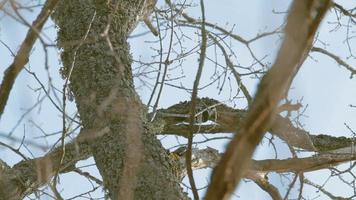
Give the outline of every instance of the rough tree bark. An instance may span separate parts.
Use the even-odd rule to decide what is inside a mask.
[[[0,160],[0,200],[11,200],[22,199],[50,181],[60,173],[73,172],[77,161],[86,159],[93,155],[97,166],[103,178],[110,199],[188,199],[178,184],[186,174],[184,153],[174,152],[169,157],[155,136],[157,134],[172,134],[187,137],[190,129],[181,123],[189,117],[190,102],[183,102],[166,109],[159,109],[153,123],[146,122],[146,112],[134,89],[131,71],[131,60],[127,38],[141,17],[146,0],[80,0],[76,1],[62,0],[53,17],[58,27],[58,47],[61,48],[63,65],[62,76],[70,81],[69,88],[75,97],[83,127],[77,139],[63,146],[59,146],[45,156],[32,159],[25,159],[11,167]],[[279,109],[275,106],[269,114],[273,119],[264,130],[276,135],[293,147],[316,152],[314,156],[303,158],[292,158],[281,160],[252,160],[241,177],[253,180],[275,199],[281,199],[277,189],[270,185],[263,175],[268,172],[304,172],[327,168],[356,158],[354,150],[343,153],[337,150],[341,148],[354,147],[354,139],[342,137],[338,138],[324,135],[311,135],[307,131],[293,126],[290,120],[279,115]],[[248,114],[249,110],[233,109],[213,99],[204,98],[196,100],[210,109],[201,112],[203,121],[212,120],[218,124],[206,126],[194,126],[194,132],[227,133],[237,132],[245,125],[243,120]],[[215,167],[222,155],[215,149],[208,148],[203,150],[193,149],[192,169]],[[37,35],[29,31],[32,39],[24,54],[18,54],[27,58]],[[322,52],[324,51],[313,47],[312,51]],[[331,58],[338,59],[334,54],[328,54]],[[19,71],[26,63],[20,62]],[[347,68],[347,64],[337,61]],[[193,19],[192,23],[201,23]],[[330,2],[326,0],[319,2]]]
[[[177,178],[172,170],[170,162],[166,152],[145,124],[145,111],[140,100],[135,91],[131,71],[131,60],[127,38],[136,25],[143,8],[145,1],[141,0],[107,1],[76,1],[66,0],[61,2],[54,15],[55,23],[59,26],[58,39],[58,46],[63,50],[62,54],[63,68],[62,73],[64,77],[70,80],[70,89],[75,97],[84,131],[80,136],[81,140],[89,143],[97,166],[103,178],[105,188],[108,190],[111,199],[185,199],[186,197],[182,192]],[[90,26],[87,39],[94,38],[94,42],[82,42],[80,46],[77,42],[83,39]]]

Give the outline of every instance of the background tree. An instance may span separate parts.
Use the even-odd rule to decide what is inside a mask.
[[[4,152],[11,151],[21,158],[15,161],[4,156],[0,172],[0,199],[44,198],[63,199],[88,198],[133,199],[174,199],[203,198],[195,182],[202,177],[192,175],[194,170],[216,167],[206,193],[206,199],[226,199],[230,198],[241,178],[253,181],[273,199],[308,199],[310,193],[306,185],[311,186],[322,192],[320,198],[349,199],[354,198],[354,162],[353,137],[338,137],[322,134],[312,134],[302,127],[302,118],[306,107],[299,97],[293,99],[288,92],[294,78],[305,61],[312,60],[315,52],[323,55],[323,59],[331,59],[354,76],[355,70],[350,63],[356,63],[352,46],[355,23],[355,9],[327,0],[305,0],[292,2],[284,8],[288,12],[274,12],[285,20],[273,29],[261,32],[249,39],[239,35],[229,26],[224,27],[208,20],[209,16],[203,0],[199,2],[171,1],[159,2],[154,10],[155,1],[144,0],[114,1],[88,0],[84,1],[56,0],[22,2],[10,0],[3,0],[0,5],[5,19],[10,18],[26,26],[28,31],[18,50],[14,50],[5,40],[0,42],[13,58],[4,72],[0,90],[0,113],[2,123],[8,117],[5,112],[11,101],[11,90],[21,71],[31,77],[37,88],[30,87],[37,99],[36,103],[24,112],[14,126],[2,133]],[[321,40],[323,32],[316,32],[327,12],[333,12],[335,17],[323,20],[334,26],[335,35],[345,31],[344,40],[347,55],[340,55],[327,49],[328,43]],[[322,184],[311,182],[305,172],[315,172],[321,168],[331,171],[321,173],[337,181],[335,185],[345,184],[349,189],[341,198]],[[67,197],[64,180],[66,175],[72,180],[79,176],[88,180],[87,191]],[[144,37],[150,37],[151,59],[130,54],[129,42],[142,41]],[[264,137],[274,149],[275,159],[251,159],[254,151]],[[277,40],[274,56],[263,56],[253,45],[270,37]],[[44,68],[34,72],[31,55],[35,45],[43,46]],[[31,115],[36,108],[49,121],[54,121],[53,132],[46,131]],[[51,58],[58,50],[62,66],[59,70],[63,80],[54,79],[50,66]],[[170,135],[186,138],[186,144],[181,144],[178,138],[172,148],[163,148],[160,142]],[[217,146],[220,139],[231,140],[225,153],[220,153],[215,146],[203,147],[204,143],[212,141]],[[185,97],[186,101],[164,108],[165,99]],[[151,31],[141,34],[134,30],[142,19]],[[29,123],[39,133],[40,140],[31,138],[26,127]],[[40,11],[33,23],[28,22],[26,14],[34,9]],[[282,186],[275,181],[276,174],[289,181]],[[49,107],[55,108],[58,117],[43,111]],[[57,36],[46,31],[57,29]],[[345,123],[353,136],[353,128]],[[185,176],[191,186],[182,181]],[[25,127],[20,134],[18,126]],[[170,143],[174,143],[174,137],[170,137]],[[188,62],[197,58],[199,62]],[[145,91],[150,91],[150,95],[144,95]],[[247,52],[240,55],[235,52]],[[38,76],[45,71],[45,76]],[[141,94],[142,102],[137,92]]]

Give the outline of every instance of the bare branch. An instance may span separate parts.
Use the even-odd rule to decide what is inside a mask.
[[[247,110],[236,109],[229,107],[222,103],[214,99],[206,98],[201,98],[198,103],[209,107],[208,112],[210,114],[206,120],[210,120],[214,122],[214,124],[208,125],[198,125],[194,126],[194,132],[207,133],[234,133],[238,127],[241,127],[243,118],[247,116]],[[316,142],[320,144],[316,150],[314,146],[312,138],[310,138],[309,132],[294,126],[289,119],[282,117],[279,115],[275,115],[275,119],[269,130],[272,134],[277,136],[292,146],[310,151],[321,150],[325,147],[329,148],[331,146],[327,144],[322,144],[323,140],[322,139]],[[160,123],[159,120],[164,120],[164,125],[163,130],[156,134],[161,134],[165,135],[170,134],[188,137],[189,128],[186,124],[182,123],[187,121],[189,111],[188,110],[190,102],[182,102],[165,109],[158,110],[156,119],[158,120],[152,123]],[[345,146],[345,142],[344,144],[336,145],[338,148],[349,146],[350,142]]]
[[[190,130],[188,140],[188,146],[186,154],[186,162],[187,172],[194,197],[195,200],[199,200],[199,197],[197,189],[195,183],[193,175],[192,166],[192,153],[193,133],[193,129],[194,125],[196,122],[196,117],[195,117],[197,105],[197,100],[199,82],[201,77],[205,59],[206,55],[207,41],[207,34],[205,28],[205,15],[204,0],[201,0],[200,3],[202,15],[202,29],[201,27],[202,41],[200,51],[199,64],[196,76],[193,87],[193,90],[191,98],[190,113],[190,117],[189,124]]]
[[[244,175],[248,177],[252,172],[255,173],[265,174],[271,172],[283,173],[292,172],[297,173],[304,172],[308,172],[317,170],[326,169],[339,165],[346,162],[356,160],[356,153],[346,153],[342,154],[330,153],[326,153],[324,154],[318,154],[310,157],[300,158],[294,157],[296,158],[278,159],[252,160],[249,168]],[[223,155],[223,154],[212,148],[208,147],[209,148],[202,149],[192,148],[192,165],[194,170],[206,168],[213,168],[219,161]],[[185,151],[179,153],[178,157],[181,164],[185,163]],[[186,171],[181,171],[182,176],[186,176]],[[183,170],[186,168],[181,168]]]
[[[337,196],[335,196],[326,190],[321,186],[314,183],[307,179],[304,179],[304,183],[312,186],[316,188],[322,192],[331,199],[336,200],[350,200],[351,198],[352,197],[348,198],[345,198]]]
[[[318,52],[322,54],[326,55],[333,59],[340,65],[344,67],[349,71],[350,71],[351,75],[351,79],[355,73],[356,75],[356,69],[355,69],[344,61],[339,57],[332,53],[324,49],[317,47],[312,47],[311,50],[311,52]]]
[[[37,190],[37,189],[50,181],[53,176],[55,175],[58,168],[61,160],[62,149],[63,148],[59,147],[54,150],[50,152],[45,156],[33,159],[27,160],[22,161],[18,163],[11,168],[0,168],[0,199],[13,200],[23,199],[27,195]],[[66,145],[66,153],[59,171],[61,173],[66,173],[71,171],[75,169],[75,165],[77,161],[87,159],[91,155],[90,151],[89,146],[86,142],[80,142],[74,141]]]
[[[333,5],[333,7],[337,8],[339,10],[346,16],[353,17],[351,18],[356,18],[356,14],[354,14],[347,10],[342,6],[339,4],[334,2]]]
[[[13,63],[7,68],[4,74],[3,80],[0,86],[0,118],[3,113],[12,87],[18,74],[19,74],[24,67],[28,61],[30,54],[30,52],[36,40],[39,36],[39,34],[43,26],[53,11],[59,1],[60,0],[48,0],[45,4],[40,13],[37,17],[35,21],[33,22],[32,26],[28,32],[17,54],[14,59]]]
[[[254,181],[259,187],[265,191],[271,196],[273,200],[282,200],[282,198],[277,188],[270,183],[268,181],[264,175],[264,174],[254,172],[250,171],[245,175],[245,177]]]
[[[285,30],[285,37],[274,65],[263,78],[260,84],[254,101],[247,117],[238,135],[236,135],[229,145],[222,159],[214,171],[211,182],[206,195],[206,200],[224,199],[228,199],[240,180],[250,161],[253,152],[265,133],[272,123],[279,101],[285,96],[293,78],[303,62],[311,46],[316,31],[321,21],[329,6],[330,0],[322,1],[316,0],[312,1],[306,0],[301,1],[297,0],[292,5]]]

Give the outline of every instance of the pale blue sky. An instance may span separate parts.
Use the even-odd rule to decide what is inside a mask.
[[[312,53],[313,58],[307,60],[294,80],[292,88],[289,93],[291,98],[298,99],[303,98],[304,105],[308,104],[308,108],[305,113],[308,116],[301,119],[305,125],[305,129],[317,134],[318,133],[350,137],[351,133],[343,125],[345,121],[352,128],[356,128],[355,116],[356,110],[348,107],[349,104],[356,104],[355,93],[356,83],[354,79],[349,79],[350,73],[343,68],[338,66],[333,60],[317,53]],[[287,10],[290,1],[274,0],[267,1],[263,0],[249,1],[223,0],[217,1],[205,0],[207,21],[218,24],[230,30],[235,23],[234,33],[248,39],[253,37],[258,33],[275,28],[283,22],[283,15],[272,14],[272,10],[282,12]],[[38,85],[31,75],[23,71],[17,79],[11,94],[5,111],[0,122],[0,134],[6,134],[11,131],[24,111],[23,109],[31,107],[37,100],[38,93],[35,93],[28,88],[37,88]],[[21,123],[12,135],[21,138],[26,131],[26,139],[30,140],[41,135],[39,130],[29,120],[35,121],[45,132],[53,132],[61,129],[61,116],[46,98],[40,108],[35,108]],[[327,43],[326,49],[344,58],[350,64],[356,67],[356,59],[346,59],[348,50],[344,42],[346,29],[342,28],[336,32],[329,32],[334,25],[324,23],[320,30],[319,39]],[[28,29],[0,13],[0,40],[6,43],[13,51],[17,50]],[[144,36],[130,40],[133,55],[136,60],[140,56],[143,61],[151,61],[151,57],[154,53],[149,47],[156,44],[144,42],[156,40],[150,33]],[[270,56],[266,58],[272,63],[281,40],[276,36],[272,36],[252,44],[252,48],[260,58],[266,55]],[[34,71],[42,81],[47,82],[47,73],[44,69],[44,57],[41,44],[37,43],[32,53],[27,67]],[[160,101],[160,106],[165,107],[190,98],[191,94],[165,85],[163,95]],[[63,193],[65,197],[69,197],[81,190],[88,189],[81,186],[88,184],[85,179],[73,178],[73,173],[62,175],[62,182],[65,186]],[[269,199],[269,196],[252,183],[242,183],[238,192],[239,196],[232,199]],[[182,67],[184,71],[185,79],[174,82],[178,84],[181,82],[187,87],[191,88],[198,64],[197,57],[188,58]],[[50,72],[54,85],[61,90],[63,81],[58,74],[60,62],[55,49],[50,48],[49,60]],[[238,43],[231,41],[234,52],[238,57],[233,60],[242,65],[251,65],[251,58],[246,49]],[[199,93],[200,97],[208,96],[224,101],[229,99],[230,91],[226,86],[219,96],[215,84]],[[12,61],[9,51],[0,43],[0,69],[2,73]],[[254,156],[260,159],[274,157],[272,149],[265,141]],[[1,147],[0,158],[12,165],[19,161],[20,157]],[[204,186],[209,178],[208,174],[209,170],[200,170],[195,173],[198,186]],[[206,61],[201,84],[207,83],[214,69],[212,62]],[[326,185],[335,194],[341,194],[345,191],[340,183],[331,182]],[[55,41],[55,30],[52,26],[52,22],[48,22],[45,32],[51,42]],[[321,183],[327,176],[328,172],[323,173],[307,174],[312,180]],[[147,103],[151,91],[146,88],[138,90],[143,102]],[[226,141],[215,142],[205,144],[223,151]],[[176,144],[176,140],[173,136],[163,139],[164,145],[168,147]],[[340,0],[339,3],[350,8],[356,6],[355,0]],[[246,78],[244,80],[250,91],[254,91],[257,83]],[[277,146],[284,149],[278,154],[284,158],[288,155],[286,146],[278,141]],[[33,13],[24,13],[28,21],[32,21],[36,16],[39,10],[35,8]],[[311,198],[320,195],[314,190],[306,187],[306,196]],[[198,18],[200,14],[200,8],[189,9],[189,14]],[[279,176],[271,176],[270,181],[277,185],[281,185]],[[196,30],[185,29],[196,43],[197,38],[195,34]],[[141,23],[134,33],[141,33],[147,29]],[[31,148],[32,153],[36,156],[44,154],[39,149]],[[330,12],[325,21],[335,21],[335,14]],[[59,134],[48,138],[49,145],[59,138]],[[69,105],[70,115],[75,112],[75,106],[73,102]],[[245,101],[236,100],[237,107],[245,107]],[[180,71],[169,71],[172,76],[178,76]],[[213,56],[213,47],[207,51],[209,56]],[[186,41],[186,47],[192,46],[193,42]],[[91,160],[77,166],[93,163],[92,158]],[[45,144],[43,139],[35,139],[39,143]],[[315,46],[324,47],[320,42],[316,42]],[[29,152],[23,151],[26,155],[30,156]],[[2,142],[9,142],[1,137]],[[17,143],[9,143],[16,147]],[[352,32],[356,31],[354,26]],[[167,41],[164,46],[168,46]]]

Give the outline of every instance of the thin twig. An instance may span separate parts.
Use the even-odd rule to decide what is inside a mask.
[[[3,113],[11,90],[17,76],[28,62],[31,50],[35,42],[39,36],[39,33],[43,27],[43,26],[52,12],[59,1],[60,0],[48,0],[32,25],[32,28],[30,28],[17,54],[14,59],[13,63],[8,67],[4,73],[4,77],[0,87],[0,120]]]
[[[205,28],[205,15],[204,0],[201,0],[200,3],[202,15],[202,25],[201,27],[202,41],[200,53],[199,64],[198,69],[194,83],[193,88],[192,96],[191,98],[190,119],[190,130],[188,140],[188,145],[186,155],[186,161],[187,173],[192,190],[193,194],[195,200],[199,200],[199,197],[197,189],[195,183],[193,175],[192,166],[192,155],[193,133],[193,129],[195,122],[195,118],[197,99],[196,101],[197,96],[199,83],[202,73],[202,71],[206,54],[207,36]]]

